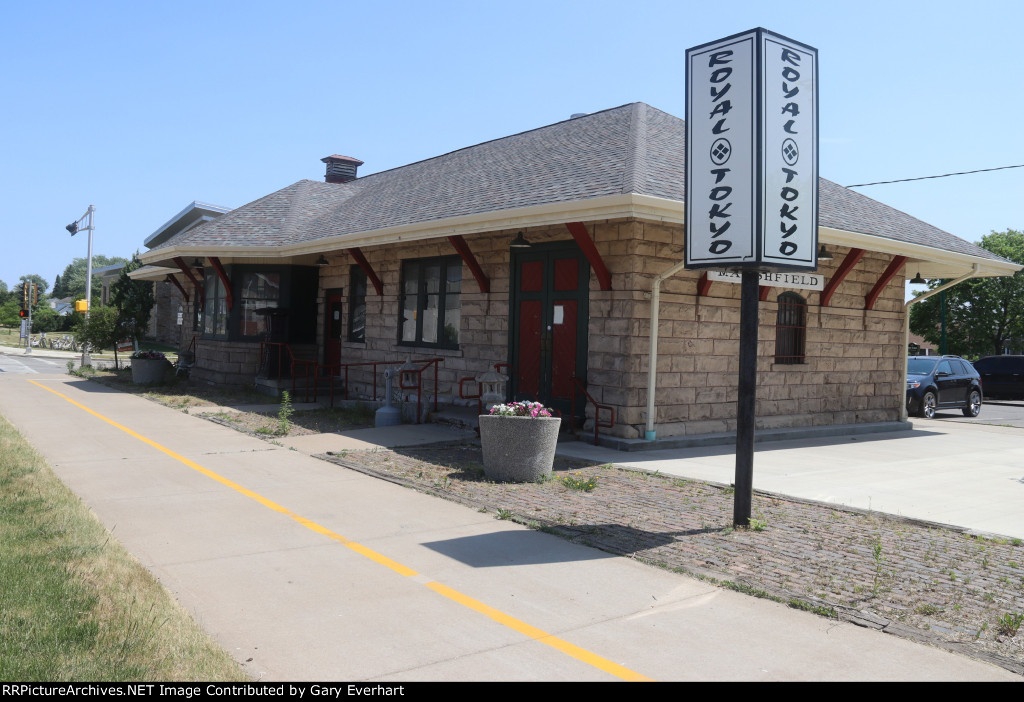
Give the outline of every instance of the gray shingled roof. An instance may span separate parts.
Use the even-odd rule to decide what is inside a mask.
[[[278,246],[483,213],[632,193],[680,201],[684,200],[684,121],[643,103],[634,103],[476,145],[341,184],[304,180],[234,210],[171,239],[152,251],[169,246]],[[1000,257],[890,207],[821,178],[820,185],[820,226],[872,235],[995,260]]]

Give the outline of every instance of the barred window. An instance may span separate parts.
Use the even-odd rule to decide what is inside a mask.
[[[805,364],[806,318],[806,301],[798,294],[791,292],[785,292],[777,297],[778,307],[776,325],[776,337],[775,364]]]

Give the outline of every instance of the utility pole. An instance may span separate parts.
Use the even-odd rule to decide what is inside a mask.
[[[86,286],[86,301],[85,320],[88,324],[91,307],[92,265],[94,218],[95,207],[90,204],[85,214],[77,220],[66,226],[67,231],[73,236],[80,231],[88,231]],[[87,344],[83,344],[81,366],[91,366],[91,358]],[[87,224],[83,227],[81,223],[87,220]]]

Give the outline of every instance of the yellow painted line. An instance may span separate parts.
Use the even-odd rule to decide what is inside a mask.
[[[306,528],[339,542],[355,552],[406,577],[417,576],[417,572],[300,515],[206,468],[55,390],[32,380],[27,381],[53,394],[217,482],[238,492],[273,510],[289,517]],[[496,622],[521,634],[558,650],[573,658],[627,681],[654,681],[649,678],[532,626],[438,582],[432,581],[423,584],[433,591],[459,604],[484,615]]]
[[[451,600],[489,617],[495,621],[532,639],[556,649],[574,658],[627,681],[642,682],[653,682],[653,680],[548,633],[502,612],[440,583],[435,581],[424,584],[426,587]]]

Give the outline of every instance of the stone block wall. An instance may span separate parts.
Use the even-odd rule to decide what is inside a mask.
[[[766,300],[760,303],[757,420],[759,428],[889,421],[898,420],[903,394],[901,385],[903,298],[903,275],[891,280],[871,311],[863,310],[865,297],[891,261],[891,256],[867,252],[836,291],[827,307],[820,307],[821,292],[794,290],[807,301],[805,358],[802,364],[775,364],[777,298],[786,288],[772,288]],[[683,270],[661,283],[655,429],[659,437],[735,431],[739,342],[739,285],[714,281],[706,297],[696,295],[700,272]],[[612,433],[627,437],[641,437],[646,427],[647,379],[651,311],[649,298],[655,276],[684,258],[682,227],[633,221],[594,226],[595,241],[613,273],[613,292],[591,291],[589,390],[597,401],[615,406],[619,425]],[[828,282],[848,251],[839,248],[833,261],[821,263],[819,271]]]
[[[864,299],[892,257],[868,251],[837,290],[828,307],[821,307],[821,292],[795,290],[807,301],[805,363],[775,364],[777,297],[786,289],[774,288],[760,306],[757,418],[759,427],[788,427],[898,420],[903,396],[902,365],[903,275],[895,276],[870,311],[864,310]],[[618,424],[610,433],[625,437],[642,437],[646,425],[647,378],[653,278],[684,258],[683,226],[624,219],[587,223],[587,228],[612,275],[612,290],[601,291],[595,274],[590,277],[587,388],[597,402],[614,406]],[[437,381],[442,402],[458,401],[458,379],[478,375],[509,359],[509,244],[520,228],[464,237],[490,282],[490,293],[482,293],[468,266],[462,266],[458,349],[407,346],[398,342],[401,267],[404,260],[458,255],[446,238],[360,249],[384,284],[382,296],[367,282],[365,342],[342,341],[342,363],[385,362],[396,365],[408,358],[441,358]],[[696,295],[700,272],[683,270],[661,284],[655,427],[658,437],[734,431],[739,342],[739,285],[714,281],[707,296]],[[210,382],[252,383],[258,363],[258,345],[199,340],[199,362],[192,376]],[[322,360],[326,345],[324,315],[327,290],[343,291],[343,323],[347,332],[352,258],[341,251],[326,254],[331,264],[321,269],[317,348],[309,352]],[[572,241],[564,225],[521,229],[530,242]],[[374,376],[369,367],[350,368],[350,391],[357,396],[372,396]],[[848,250],[837,249],[834,261],[822,262],[819,272],[829,281]],[[184,305],[183,344],[191,338],[192,305]],[[433,374],[423,376],[428,398],[433,396]],[[383,365],[377,374],[378,396],[383,396]]]
[[[147,337],[157,342],[179,347],[182,343],[185,320],[185,306],[184,301],[179,290],[170,283],[165,281],[156,281],[154,285],[155,304],[152,311]],[[182,326],[177,323],[179,310],[182,312]]]
[[[459,330],[459,349],[449,349],[399,344],[401,267],[404,260],[458,255],[447,239],[437,239],[394,246],[362,247],[361,251],[383,284],[383,294],[379,295],[371,282],[367,280],[365,342],[351,342],[343,335],[341,357],[344,364],[379,362],[395,365],[407,360],[442,358],[437,367],[438,392],[442,402],[458,402],[459,378],[478,375],[493,368],[493,364],[506,361],[508,340],[508,244],[516,233],[497,232],[492,234],[466,237],[466,242],[490,281],[490,294],[483,293],[468,267],[462,264]],[[330,265],[321,269],[319,309],[325,309],[326,290],[341,290],[343,295],[343,325],[346,336],[351,292],[350,271],[356,260],[340,251],[329,256]],[[350,396],[373,396],[374,368],[365,366],[349,368]],[[431,368],[422,375],[427,397],[433,397],[434,372]],[[385,365],[376,367],[377,395],[383,398]],[[318,326],[318,347],[324,350],[326,325],[321,322]]]
[[[260,361],[259,354],[260,344],[248,342],[233,342],[217,340],[197,340],[196,364],[191,373],[191,379],[198,382],[203,382],[213,385],[223,385],[250,386],[254,384]]]

